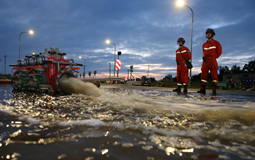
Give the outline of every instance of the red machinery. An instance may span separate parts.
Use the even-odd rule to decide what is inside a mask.
[[[49,49],[46,48],[44,53],[30,55],[24,56],[27,57],[23,60],[19,59],[17,62],[17,65],[11,65],[15,71],[11,83],[15,90],[21,90],[23,91],[28,90],[37,91],[44,92],[42,91],[53,92],[62,92],[60,87],[59,80],[64,77],[76,77],[73,72],[80,73],[76,70],[80,69],[80,67],[72,67],[75,66],[83,66],[80,64],[74,63],[73,59],[66,59],[63,57],[67,53],[60,52],[58,48],[49,47],[51,48]]]

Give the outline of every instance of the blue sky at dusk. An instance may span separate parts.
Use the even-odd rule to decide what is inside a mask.
[[[109,39],[117,45],[117,50],[122,52],[120,58],[122,62],[122,68],[120,72],[120,76],[126,76],[130,65],[134,65],[134,74],[136,78],[147,74],[148,65],[150,65],[150,77],[154,77],[158,79],[162,78],[167,74],[176,75],[175,51],[178,47],[176,42],[179,37],[184,37],[186,41],[185,46],[190,47],[191,12],[186,6],[178,6],[175,0],[74,0],[45,0],[41,1],[23,0],[0,0],[0,17],[1,21],[0,26],[0,73],[4,73],[4,55],[7,55],[7,73],[11,73],[11,68],[8,64],[16,64],[19,52],[19,33],[27,31],[31,29],[34,30],[34,35],[24,34],[22,36],[21,58],[28,54],[44,52],[44,48],[56,47],[67,54],[66,58],[73,58],[75,62],[83,64],[83,60],[78,59],[79,56],[86,58],[86,74],[91,71],[97,70],[97,77],[108,77],[109,69],[109,62],[113,63],[114,57],[113,53],[114,49],[114,45],[107,45],[104,40]],[[193,36],[193,56],[192,60],[194,68],[192,74],[196,74],[200,73],[202,50],[202,45],[206,40],[204,31],[208,28],[213,28],[216,33],[215,39],[221,43],[223,50],[223,54],[218,60],[219,65],[231,67],[234,65],[242,66],[255,58],[255,40],[254,36],[255,14],[255,0],[215,0],[211,1],[201,0],[187,0],[183,2],[194,10]],[[83,66],[81,70],[83,73]]]

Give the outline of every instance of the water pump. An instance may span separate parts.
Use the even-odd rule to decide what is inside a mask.
[[[21,59],[17,60],[17,65],[9,65],[15,70],[12,78],[11,83],[15,91],[16,90],[24,91],[28,90],[30,91],[49,92],[47,93],[63,92],[61,89],[61,84],[59,84],[61,78],[76,77],[75,73],[80,73],[76,70],[80,69],[80,67],[72,67],[75,66],[84,66],[81,64],[74,63],[73,59],[65,59],[64,57],[67,53],[60,52],[58,48],[50,47],[50,49],[45,48],[45,52],[38,54],[27,55],[24,60]]]

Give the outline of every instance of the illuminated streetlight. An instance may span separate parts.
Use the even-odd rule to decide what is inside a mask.
[[[21,35],[24,33],[28,33],[32,35],[33,34],[34,34],[33,30],[29,30],[29,32],[21,32],[19,38],[20,43],[19,48],[19,58],[20,60],[21,48]]]
[[[84,59],[84,74],[83,75],[85,80],[85,74],[86,76],[85,72],[85,69],[86,59],[84,58],[81,57],[83,56],[79,56],[79,59]]]
[[[109,40],[104,41],[108,44],[110,44],[110,43],[114,45],[115,46],[114,55],[114,76],[115,78],[115,74],[116,62],[116,55],[115,57],[116,53],[116,45]]]
[[[177,3],[180,7],[181,6],[185,3],[181,0],[178,0]]]
[[[193,38],[192,40],[193,28],[193,20],[194,14],[192,9],[188,6],[181,0],[178,0],[177,3],[179,6],[183,6],[183,5],[190,9],[192,14],[191,15],[191,45],[190,50],[192,55],[192,42]],[[192,70],[191,68],[190,71],[190,76],[189,87],[191,84],[191,78],[192,72],[191,74]],[[191,61],[192,64],[192,56],[190,61]]]
[[[110,44],[110,40],[106,40],[106,43],[109,44]]]

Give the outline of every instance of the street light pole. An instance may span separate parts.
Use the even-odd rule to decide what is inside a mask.
[[[111,43],[112,44],[115,46],[114,55],[114,69],[113,67],[114,71],[114,77],[115,77],[116,63],[116,45],[109,40],[106,40],[106,43],[109,44]]]
[[[192,14],[191,15],[191,44],[190,48],[191,54],[192,55],[192,44],[193,38],[192,39],[193,33],[193,23],[194,13],[192,9],[188,6],[185,4],[184,5],[190,9]],[[190,70],[190,76],[189,87],[191,85],[191,81],[192,71],[192,67]],[[191,56],[190,62],[192,63],[192,56]]]
[[[85,68],[86,64],[85,66],[86,62],[86,59],[81,56],[79,56],[79,59],[84,59],[84,66],[83,64],[84,68],[84,80],[85,78],[85,74],[86,76],[85,72]]]
[[[21,32],[19,38],[20,43],[19,46],[19,58],[20,60],[21,50],[21,35],[24,33],[34,34],[33,33],[33,31],[31,29],[29,32]]]
[[[85,72],[86,60],[84,57],[84,80],[85,78],[85,74],[86,76]]]
[[[20,60],[21,48],[21,35],[24,33],[28,33],[26,32],[21,32],[19,38],[20,43],[19,46],[19,58]]]
[[[6,58],[7,56],[5,54],[5,76],[6,74]]]
[[[192,14],[191,15],[191,44],[190,48],[191,54],[192,55],[192,43],[193,37],[192,39],[193,33],[193,23],[194,13],[192,9],[193,8],[191,8],[185,4],[184,3],[182,0],[179,0],[178,3],[180,5],[184,5],[188,8],[190,9]],[[191,81],[192,69],[190,69],[190,76],[189,79],[190,77],[189,83],[189,87],[191,85]],[[190,61],[192,64],[192,56]]]
[[[149,78],[149,66],[151,65],[148,65],[148,71],[147,78]]]
[[[109,77],[111,77],[111,63],[109,61]]]

